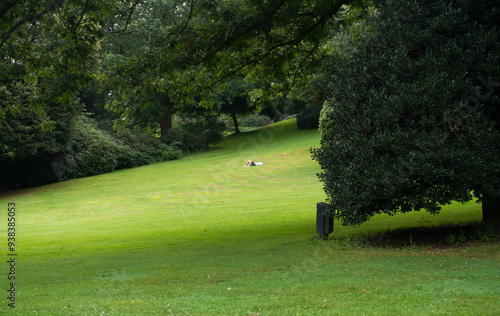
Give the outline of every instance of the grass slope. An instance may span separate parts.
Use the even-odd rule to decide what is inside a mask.
[[[307,150],[320,144],[317,131],[298,131],[293,120],[241,135],[228,137],[225,142],[208,151],[172,161],[5,194],[0,199],[0,206],[5,210],[9,202],[16,202],[17,215],[16,312],[20,315],[167,315],[323,315],[346,314],[400,315],[463,314],[498,315],[500,311],[499,243],[447,248],[355,248],[348,240],[364,232],[376,232],[393,228],[480,220],[480,207],[474,203],[447,206],[438,217],[419,212],[393,217],[379,216],[358,228],[347,228],[336,224],[333,238],[325,242],[315,239],[315,204],[325,198],[315,174],[320,171]],[[6,256],[0,267],[4,291],[8,288]],[[241,168],[248,159],[268,162],[264,167]],[[0,230],[0,243],[7,246],[7,221],[6,216]],[[0,312],[14,312],[4,297]]]

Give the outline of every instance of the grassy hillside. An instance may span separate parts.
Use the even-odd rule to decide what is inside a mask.
[[[298,131],[293,120],[241,135],[228,137],[225,142],[208,151],[173,161],[1,195],[0,204],[5,211],[9,202],[16,202],[16,312],[22,315],[166,315],[248,315],[417,314],[472,314],[495,315],[500,312],[499,244],[495,243],[458,247],[357,248],[348,240],[361,234],[395,228],[480,220],[480,206],[475,203],[447,206],[438,217],[418,212],[394,217],[380,216],[357,228],[343,227],[336,222],[334,235],[327,242],[315,239],[315,205],[326,198],[316,177],[319,167],[310,157],[308,149],[319,145],[318,131]],[[0,265],[1,288],[8,289],[8,258],[4,255],[5,263]],[[0,228],[0,244],[7,246],[7,218]],[[248,159],[267,162],[263,167],[242,168]],[[0,312],[12,312],[4,298]]]

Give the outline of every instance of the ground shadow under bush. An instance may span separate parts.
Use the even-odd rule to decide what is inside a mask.
[[[406,228],[396,229],[374,234],[362,234],[359,238],[351,240],[356,246],[367,247],[384,247],[389,248],[420,247],[445,247],[453,245],[461,245],[472,242],[493,242],[498,240],[491,228],[481,222],[475,222],[471,223],[465,223],[435,226]]]

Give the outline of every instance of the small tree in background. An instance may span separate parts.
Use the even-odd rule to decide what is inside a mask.
[[[324,170],[320,175],[332,212],[347,225],[359,225],[375,214],[385,213],[390,215],[424,209],[433,214],[438,213],[442,205],[453,201],[466,202],[475,197],[483,202],[483,218],[499,227],[500,211],[500,45],[499,37],[500,9],[495,2],[463,0],[446,2],[430,0],[408,3],[401,0],[386,1],[378,14],[372,18],[367,33],[358,41],[353,40],[351,55],[336,59],[330,71],[333,79],[332,95],[322,111],[320,127],[322,135],[321,147],[312,153]]]
[[[251,113],[253,109],[250,100],[249,93],[252,89],[253,85],[245,82],[243,78],[237,77],[230,79],[226,84],[226,88],[217,95],[217,101],[220,105],[220,113],[231,115],[235,129],[235,134],[239,134],[241,133],[236,115],[247,114]]]

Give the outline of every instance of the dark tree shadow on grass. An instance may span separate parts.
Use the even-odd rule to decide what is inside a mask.
[[[376,247],[395,248],[418,247],[428,247],[443,248],[471,243],[482,242],[494,242],[499,240],[494,233],[492,228],[480,222],[474,222],[472,223],[465,223],[449,225],[422,227],[404,228],[386,231],[381,233],[371,234],[363,234],[358,238],[351,241],[356,245],[363,247]]]

